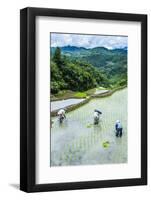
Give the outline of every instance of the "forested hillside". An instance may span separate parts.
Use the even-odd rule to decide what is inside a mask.
[[[95,87],[102,86],[107,88],[111,88],[126,85],[127,83],[127,48],[110,50],[106,48],[102,47],[98,47],[89,49],[82,47],[68,46],[63,47],[51,47],[51,93],[54,94],[58,93],[61,90],[84,91]]]

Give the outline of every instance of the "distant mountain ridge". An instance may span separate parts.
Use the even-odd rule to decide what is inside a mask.
[[[126,74],[127,72],[127,51],[128,51],[127,47],[120,48],[110,49],[103,47],[99,47],[89,48],[73,46],[68,45],[68,46],[59,47],[61,50],[61,54],[68,57],[72,60],[76,60],[83,61],[87,63],[91,64],[95,67],[99,68],[105,72],[105,75],[106,73],[109,79],[111,74],[111,76],[112,76],[120,74]],[[52,57],[54,53],[56,48],[56,47],[51,47],[51,48]]]
[[[87,48],[83,47],[72,46],[68,45],[68,46],[59,47],[63,50],[66,51],[70,51],[83,50],[87,50]]]
[[[115,87],[119,86],[127,85],[127,47],[122,48],[110,49],[103,47],[87,48],[83,47],[71,46],[64,46],[59,48],[55,47],[51,47],[51,62],[53,82],[52,87],[54,92],[58,91],[58,88],[64,88],[74,90],[78,89],[80,91],[84,90],[89,89],[98,85],[109,87]],[[67,82],[67,87],[65,86]]]
[[[123,53],[127,54],[127,47],[121,48],[107,49],[109,48],[103,47],[99,47],[89,48],[73,46],[67,45],[69,46],[58,47],[61,49],[61,53],[67,56],[77,57],[81,58],[81,57],[99,54],[104,54],[109,55],[117,53]],[[56,47],[51,47],[51,51],[52,55],[54,54]]]
[[[127,50],[128,48],[126,46],[122,48],[118,48],[120,47],[111,49],[101,46],[89,48],[83,47],[81,47],[69,45],[65,46],[58,47],[61,48],[59,49],[71,51],[78,50],[87,50],[98,49],[102,49],[111,50],[120,49]],[[55,49],[57,48],[55,47],[50,47]]]

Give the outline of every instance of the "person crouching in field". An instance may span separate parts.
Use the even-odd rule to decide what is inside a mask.
[[[99,123],[100,117],[100,115],[103,113],[99,110],[95,109],[94,112],[94,123],[95,125]]]
[[[66,118],[65,111],[64,109],[60,109],[57,114],[59,118],[59,122],[62,123],[65,118]]]
[[[121,136],[120,137],[122,136],[123,129],[120,121],[118,119],[115,124],[116,136],[117,137]]]

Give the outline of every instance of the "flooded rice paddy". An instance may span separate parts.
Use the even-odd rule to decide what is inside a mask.
[[[94,94],[102,94],[108,92],[108,90],[98,90],[100,89],[96,90]]]
[[[93,99],[88,103],[71,112],[67,113],[66,116],[67,117],[61,125],[56,117],[52,118],[53,122],[54,122],[51,129],[51,159],[50,165],[53,166],[83,165],[102,164],[125,163],[127,162],[127,88],[116,92],[112,95],[104,98],[99,98]],[[123,135],[120,139],[115,137],[115,133],[114,126],[117,119],[122,122],[123,130]],[[98,125],[93,125],[93,113],[94,109],[100,109],[103,113]]]
[[[51,104],[51,111],[57,110],[62,108],[66,108],[65,107],[80,103],[81,102],[85,100],[86,99],[76,99],[73,98],[69,99],[56,101],[52,101]]]

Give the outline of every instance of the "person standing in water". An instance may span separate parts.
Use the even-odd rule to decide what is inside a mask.
[[[117,137],[122,137],[123,131],[122,125],[120,121],[118,119],[115,124],[116,136]]]

